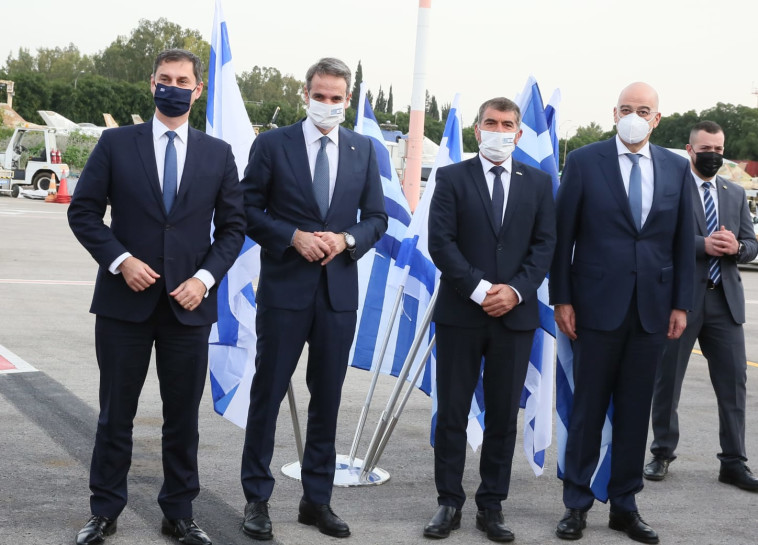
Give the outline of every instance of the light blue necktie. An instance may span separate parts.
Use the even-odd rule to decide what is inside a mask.
[[[718,229],[718,222],[715,204],[710,192],[711,186],[711,182],[705,182],[701,185],[704,190],[704,206],[705,210],[706,224],[709,235],[713,234]],[[720,282],[721,271],[720,273],[720,259],[715,256],[709,256],[709,277],[715,286]]]
[[[641,172],[639,162],[640,154],[630,153],[626,153],[627,157],[631,160],[632,164],[629,181],[629,191],[628,196],[632,214],[635,223],[638,230],[641,230],[642,224],[642,203]]]
[[[321,215],[322,219],[326,218],[329,207],[329,163],[326,151],[326,146],[329,141],[328,135],[320,137],[320,148],[317,155],[314,171],[313,180],[313,190]]]
[[[174,142],[176,135],[175,131],[168,131],[165,133],[168,138],[168,142],[166,146],[164,167],[163,186],[163,200],[167,213],[170,212],[172,206],[175,200],[177,191],[177,157]]]
[[[489,170],[495,174],[492,195],[492,207],[495,224],[499,229],[502,225],[503,214],[504,206],[504,189],[501,175],[505,169],[501,166],[494,166]]]

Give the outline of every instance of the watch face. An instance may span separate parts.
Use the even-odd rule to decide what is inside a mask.
[[[355,241],[354,237],[350,234],[349,233],[345,233],[344,235],[347,246],[351,248],[355,246]]]

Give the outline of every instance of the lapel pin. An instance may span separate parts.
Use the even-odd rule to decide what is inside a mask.
[[[727,186],[726,185],[721,186],[724,187],[722,188],[726,190],[727,188]]]
[[[350,146],[350,149],[354,151],[355,150],[354,146]]]
[[[523,175],[521,171],[515,171],[515,174],[520,176]]]

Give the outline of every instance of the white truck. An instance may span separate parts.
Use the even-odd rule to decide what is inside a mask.
[[[24,186],[39,190],[49,190],[53,173],[58,181],[67,174],[69,169],[67,164],[60,162],[60,152],[56,140],[56,130],[49,128],[16,128],[4,152],[0,152],[0,193],[10,193],[13,197],[17,197]]]

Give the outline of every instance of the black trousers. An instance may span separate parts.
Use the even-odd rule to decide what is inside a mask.
[[[164,293],[151,317],[145,322],[135,323],[97,316],[95,332],[97,358],[100,371],[100,411],[90,472],[91,514],[116,518],[127,504],[127,476],[131,462],[133,421],[137,410],[140,393],[147,374],[153,346],[156,352],[156,366],[163,404],[162,453],[164,481],[157,499],[165,515],[171,519],[192,517],[192,502],[199,492],[197,459],[198,439],[198,412],[207,373],[209,326],[187,326],[179,323],[169,306],[168,296]]]
[[[466,497],[462,484],[467,445],[466,431],[472,398],[484,360],[483,382],[485,406],[485,424],[480,462],[481,483],[475,497],[479,509],[501,510],[501,501],[507,498],[510,482],[512,459],[516,440],[519,403],[525,380],[534,331],[514,331],[506,329],[499,320],[493,318],[482,328],[466,328],[436,323],[437,358],[436,363],[436,377],[438,406],[435,433],[435,478],[439,505],[462,508]]]
[[[280,406],[306,342],[309,346],[306,381],[311,397],[308,409],[307,430],[301,474],[304,498],[312,503],[330,504],[335,468],[335,437],[341,394],[356,325],[356,311],[336,312],[330,306],[325,275],[323,274],[312,303],[302,310],[273,309],[260,303],[257,308],[256,328],[257,334],[256,372],[251,387],[251,397],[242,460],[241,479],[246,501],[268,501],[273,491],[275,480],[269,468],[273,454],[277,418]]]
[[[642,328],[636,305],[632,303],[626,317],[619,328],[613,331],[600,331],[577,327],[577,339],[574,343],[574,398],[567,439],[563,488],[563,498],[565,507],[586,510],[594,503],[594,495],[590,487],[591,478],[598,462],[604,421],[611,397],[614,405],[610,480],[607,489],[613,512],[628,512],[636,510],[635,494],[643,488],[642,475],[655,373],[663,354],[666,332],[648,333]]]

